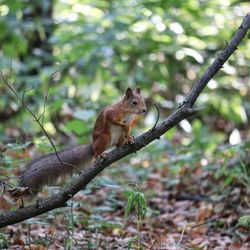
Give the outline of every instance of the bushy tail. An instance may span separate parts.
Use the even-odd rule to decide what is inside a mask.
[[[24,172],[22,173],[20,182],[20,186],[26,187],[30,188],[33,194],[37,194],[37,193],[44,185],[49,184],[55,184],[59,178],[62,178],[68,175],[72,175],[73,172],[85,168],[93,159],[94,155],[93,151],[92,144],[88,144],[84,145],[76,146],[75,147],[58,152],[59,157],[62,163],[58,159],[55,153],[45,155],[33,160],[29,163],[27,165]]]

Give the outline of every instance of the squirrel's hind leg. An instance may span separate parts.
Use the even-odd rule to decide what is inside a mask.
[[[104,138],[103,136],[98,138],[93,141],[93,145],[94,157],[96,158],[100,156],[101,158],[105,158],[106,157],[106,153],[104,151],[109,147],[108,142],[111,140],[108,138]]]

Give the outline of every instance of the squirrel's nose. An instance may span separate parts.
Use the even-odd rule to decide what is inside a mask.
[[[146,108],[141,111],[144,113],[147,111]]]

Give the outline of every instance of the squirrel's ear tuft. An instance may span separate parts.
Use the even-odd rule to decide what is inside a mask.
[[[127,88],[125,94],[126,98],[129,99],[133,94],[133,92],[131,88]]]
[[[135,88],[135,92],[138,94],[140,94],[141,90],[141,88],[139,86]]]

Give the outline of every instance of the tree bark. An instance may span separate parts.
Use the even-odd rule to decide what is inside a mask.
[[[207,84],[219,70],[225,62],[231,55],[245,36],[250,26],[250,13],[248,13],[230,42],[214,61],[208,68],[190,91],[181,107],[178,109],[154,128],[146,132],[135,139],[135,144],[129,145],[125,145],[114,150],[107,154],[107,158],[104,160],[96,160],[86,171],[82,172],[78,178],[73,181],[70,185],[66,187],[56,194],[39,202],[39,204],[34,204],[18,210],[4,213],[0,215],[0,227],[1,227],[20,222],[24,220],[44,213],[59,207],[66,206],[66,202],[82,189],[96,176],[109,165],[117,161],[127,155],[136,152],[154,140],[158,139],[170,129],[179,123],[183,119],[195,114],[200,109],[194,109],[193,106],[196,100]]]

